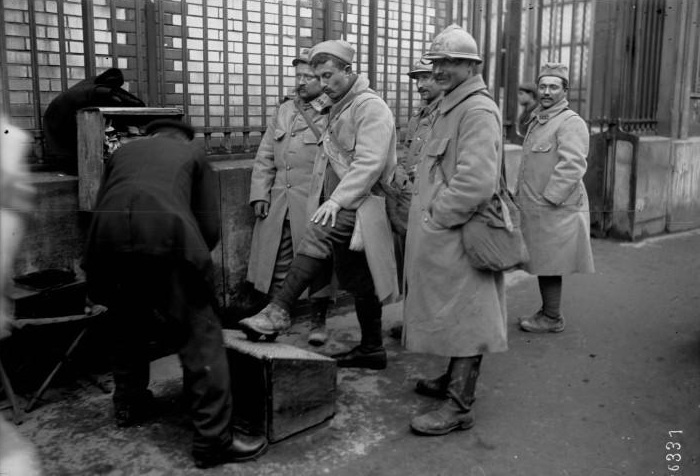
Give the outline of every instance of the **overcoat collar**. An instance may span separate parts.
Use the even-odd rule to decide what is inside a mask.
[[[488,90],[480,74],[476,74],[456,87],[453,91],[444,96],[439,106],[439,112],[444,115],[448,113],[453,108],[469,96],[480,90]]]
[[[330,117],[335,117],[342,111],[351,104],[358,94],[367,90],[369,90],[369,81],[365,78],[356,74],[352,80],[353,84],[342,98],[336,103],[331,106],[330,113]]]
[[[539,124],[544,124],[568,108],[569,103],[567,99],[562,99],[557,103],[548,108],[544,108],[540,105],[533,111],[531,117],[535,119]]]
[[[428,104],[422,104],[418,109],[413,115],[419,117],[424,117],[430,115],[439,105],[443,96],[440,96]]]

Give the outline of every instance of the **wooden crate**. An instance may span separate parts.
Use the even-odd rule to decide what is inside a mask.
[[[183,116],[182,110],[178,108],[120,107],[91,107],[79,110],[77,114],[78,144],[79,203],[80,210],[91,210],[97,196],[104,166],[104,148],[105,128],[108,120],[120,127],[130,126],[143,127],[153,120],[169,118],[181,120]]]
[[[335,411],[337,365],[334,359],[283,343],[253,342],[246,340],[241,332],[225,330],[224,337],[228,355],[232,380],[233,410],[233,424],[257,434],[265,434],[272,443],[321,423],[333,416]]]

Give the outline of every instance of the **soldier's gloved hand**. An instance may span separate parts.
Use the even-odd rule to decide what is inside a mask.
[[[268,215],[269,209],[269,204],[267,201],[259,200],[254,202],[253,203],[254,213],[257,218],[265,219]]]

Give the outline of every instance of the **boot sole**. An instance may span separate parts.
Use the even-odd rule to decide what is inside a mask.
[[[260,450],[255,453],[251,455],[236,458],[228,459],[224,458],[210,461],[206,461],[200,460],[195,459],[195,466],[200,469],[206,469],[230,463],[242,463],[251,461],[255,460],[263,455],[268,451],[269,447],[269,443],[266,443]]]
[[[434,391],[426,389],[417,386],[414,388],[414,392],[420,395],[436,398],[441,398],[443,399],[448,397],[447,393],[445,392]]]
[[[247,326],[241,325],[240,330],[246,335],[247,339],[251,341],[256,342],[264,338],[265,341],[270,342],[274,342],[277,338],[280,332],[262,332],[256,329]]]
[[[471,429],[474,425],[475,422],[473,420],[461,423],[451,427],[445,429],[435,430],[422,430],[411,426],[412,431],[417,434],[421,435],[430,436],[441,436],[449,433],[453,431],[462,431]]]

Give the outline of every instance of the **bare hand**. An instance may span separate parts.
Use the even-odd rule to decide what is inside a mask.
[[[257,218],[265,219],[268,215],[269,209],[269,204],[267,201],[260,200],[253,202],[254,213]]]
[[[105,306],[100,304],[95,304],[88,301],[86,304],[84,311],[87,316],[96,316],[101,314],[107,311],[109,309]]]
[[[340,209],[340,205],[333,201],[329,199],[320,206],[315,212],[311,218],[311,222],[318,223],[320,222],[322,226],[325,226],[329,218],[331,219],[331,227],[334,227],[336,223],[336,218],[337,214]]]

